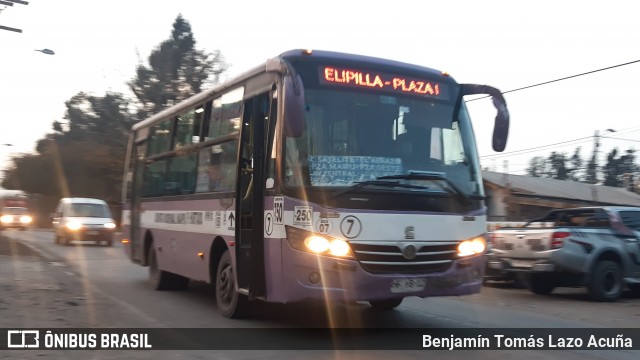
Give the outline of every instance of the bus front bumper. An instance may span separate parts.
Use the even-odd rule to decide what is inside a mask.
[[[484,256],[480,255],[454,261],[445,271],[419,274],[385,273],[370,273],[364,270],[357,261],[315,255],[292,249],[285,243],[282,247],[283,268],[282,272],[283,280],[280,286],[272,287],[267,296],[273,301],[290,302],[313,299],[345,302],[392,299],[412,296],[421,297],[466,295],[480,292],[484,272]]]

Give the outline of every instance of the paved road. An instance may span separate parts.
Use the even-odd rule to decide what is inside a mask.
[[[3,232],[5,236],[15,239],[14,243],[25,245],[23,252],[29,252],[32,260],[13,267],[14,271],[19,268],[24,277],[45,273],[63,277],[57,284],[47,284],[40,280],[39,285],[22,287],[22,296],[13,303],[19,303],[23,312],[34,292],[52,294],[49,308],[56,311],[43,316],[33,313],[29,316],[10,316],[5,318],[11,326],[69,327],[76,326],[88,327],[237,328],[342,327],[369,327],[450,328],[454,327],[515,328],[596,327],[637,327],[640,322],[640,299],[628,297],[617,303],[594,303],[588,300],[583,289],[560,289],[550,296],[537,296],[523,289],[513,289],[499,284],[484,288],[480,294],[457,298],[406,299],[397,310],[387,313],[375,313],[366,305],[334,306],[328,311],[320,304],[303,304],[289,305],[259,304],[248,320],[231,320],[220,316],[216,311],[210,288],[203,283],[191,283],[189,291],[173,292],[155,292],[146,287],[147,269],[128,262],[118,242],[113,248],[87,244],[67,247],[53,244],[52,232],[35,231]],[[422,358],[436,354],[415,351],[389,352],[385,351],[367,352],[291,352],[273,351],[227,352],[185,352],[171,355],[199,358],[217,354],[218,358],[368,358],[398,358]],[[480,351],[448,352],[437,352],[439,357],[454,358],[494,358],[498,354],[502,357],[542,359],[555,358],[571,359],[598,358],[639,359],[640,354],[627,351],[537,351]],[[41,260],[34,260],[35,253],[39,254]],[[16,256],[7,256],[16,263]],[[66,288],[75,290],[64,293]]]

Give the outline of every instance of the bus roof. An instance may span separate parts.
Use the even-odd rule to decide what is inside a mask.
[[[337,52],[318,50],[291,50],[279,55],[285,59],[295,59],[312,58],[323,61],[330,62],[334,61],[352,63],[360,63],[382,69],[387,68],[396,70],[400,68],[405,72],[411,72],[424,74],[436,77],[442,77],[444,72],[430,68],[413,64],[392,60],[375,57]],[[455,82],[453,79],[447,76],[447,82]]]
[[[282,64],[282,60],[307,59],[311,58],[319,60],[339,62],[356,63],[360,63],[377,68],[391,70],[400,68],[405,72],[425,74],[430,76],[444,78],[445,82],[455,83],[455,80],[441,71],[426,67],[397,61],[361,55],[319,50],[296,49],[287,51],[229,80],[208,90],[203,91],[188,98],[173,106],[171,106],[137,123],[132,126],[132,131],[151,126],[157,122],[172,116],[176,116],[195,105],[206,101],[217,94],[226,90],[230,90],[236,87],[245,80],[261,73],[270,71],[283,72],[285,68]]]

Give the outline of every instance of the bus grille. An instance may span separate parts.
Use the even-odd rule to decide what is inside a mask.
[[[447,270],[451,265],[456,257],[458,242],[418,242],[412,243],[416,248],[417,252],[414,258],[408,259],[403,256],[402,250],[406,244],[353,241],[350,244],[356,258],[360,263],[365,271],[372,273],[426,273],[441,272]]]

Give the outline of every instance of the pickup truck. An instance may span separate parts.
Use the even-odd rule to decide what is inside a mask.
[[[507,274],[517,274],[524,279],[530,290],[537,294],[549,294],[555,287],[570,286],[586,286],[590,297],[597,301],[614,301],[618,299],[626,286],[636,293],[640,293],[640,207],[586,207],[582,208],[560,209],[549,212],[545,217],[533,220],[518,228],[501,228],[491,233],[491,250],[487,255],[489,269]]]

